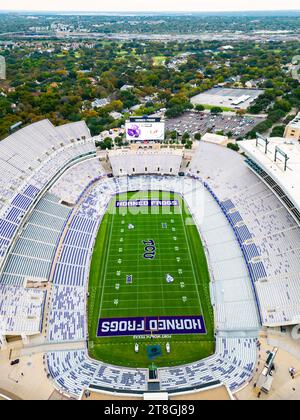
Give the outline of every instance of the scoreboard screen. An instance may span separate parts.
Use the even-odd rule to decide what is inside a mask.
[[[135,118],[137,119],[132,119],[126,123],[126,137],[127,141],[163,141],[165,137],[165,123],[157,119],[147,119]]]

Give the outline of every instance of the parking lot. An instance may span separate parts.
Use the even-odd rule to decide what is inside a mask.
[[[232,138],[244,137],[249,131],[253,130],[255,126],[265,119],[261,117],[238,116],[234,114],[225,113],[214,115],[210,113],[187,112],[178,118],[166,120],[166,129],[169,131],[177,131],[180,136],[187,131],[191,136],[198,132],[203,136],[206,132],[216,133],[222,131],[227,136],[230,132]]]

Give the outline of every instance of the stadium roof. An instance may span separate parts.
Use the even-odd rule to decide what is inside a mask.
[[[258,164],[262,169],[266,171],[283,190],[299,211],[300,207],[300,185],[299,181],[300,177],[300,147],[299,143],[289,139],[281,138],[268,138],[267,155],[265,152],[265,145],[255,140],[248,140],[239,143],[242,151],[246,153],[246,155]],[[287,161],[287,165],[286,170],[284,169],[285,163],[284,153],[286,155]],[[277,160],[275,163],[275,159],[276,149],[277,151]]]

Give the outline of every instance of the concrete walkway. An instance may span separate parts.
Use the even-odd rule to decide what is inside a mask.
[[[85,350],[86,346],[86,345],[85,341],[78,341],[76,342],[72,342],[66,343],[68,342],[60,343],[46,343],[38,345],[28,347],[24,347],[24,348],[20,350],[20,355],[21,357],[29,355],[44,353],[51,352],[60,351]]]

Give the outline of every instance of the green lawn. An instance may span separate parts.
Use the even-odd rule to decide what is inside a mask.
[[[157,366],[173,366],[198,360],[209,356],[214,353],[214,323],[209,291],[209,276],[206,259],[197,228],[193,223],[186,223],[191,217],[180,196],[159,192],[134,192],[134,199],[159,198],[179,199],[180,207],[163,207],[151,208],[115,209],[116,200],[131,199],[133,194],[118,196],[112,200],[102,222],[96,242],[90,271],[88,316],[89,338],[89,352],[91,357],[112,364],[136,367],[147,367],[152,363],[147,359],[146,345],[161,344],[163,349],[163,355],[154,361]],[[143,317],[166,315],[176,316],[183,315],[204,315],[207,335],[174,335],[170,338],[139,340],[140,350],[137,355],[134,350],[135,341],[133,337],[113,337],[97,338],[97,329],[99,318]],[[144,257],[144,240],[155,240],[156,252],[155,259],[147,261]],[[166,283],[166,274],[173,275],[174,283]],[[126,275],[133,275],[133,284],[126,284]],[[164,347],[168,341],[171,345],[171,353],[167,354]],[[134,225],[134,229],[128,229],[129,224]]]
[[[231,107],[226,107],[218,105],[202,105],[204,106],[206,110],[211,110],[213,108],[221,108],[223,112],[234,112],[237,110],[234,107],[230,108]]]
[[[153,65],[156,66],[160,66],[164,65],[165,61],[166,61],[166,57],[164,56],[157,56],[153,57]]]

